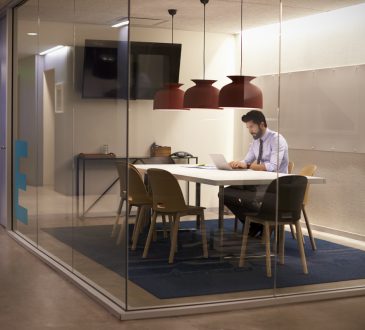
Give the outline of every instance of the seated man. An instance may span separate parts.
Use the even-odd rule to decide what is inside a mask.
[[[243,161],[234,161],[230,162],[231,168],[248,168],[257,171],[269,171],[273,172],[277,171],[281,173],[288,173],[288,146],[286,141],[283,136],[267,128],[266,118],[261,111],[253,110],[242,116],[242,120],[246,125],[247,128],[254,139],[251,144],[248,152]],[[243,224],[245,220],[244,213],[258,211],[262,198],[268,185],[260,185],[254,186],[230,186],[224,189],[224,203],[235,215]],[[262,233],[262,225],[252,223],[250,227],[250,236],[256,236]]]

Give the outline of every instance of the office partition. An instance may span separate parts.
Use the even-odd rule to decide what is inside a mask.
[[[27,0],[13,8],[13,97],[12,101],[13,137],[13,230],[16,236],[89,288],[100,301],[111,303],[120,315],[147,316],[234,308],[238,306],[310,299],[364,286],[365,268],[364,240],[365,228],[362,221],[364,169],[361,122],[364,99],[362,75],[365,58],[365,45],[360,36],[363,26],[364,3],[313,15],[293,15],[288,1],[254,2],[224,1],[211,2],[207,5],[205,34],[199,26],[197,12],[204,10],[201,2],[191,0],[176,13],[173,40],[167,2],[160,4],[141,1]],[[215,175],[210,154],[223,154],[227,160],[243,161],[254,140],[242,118],[251,108],[153,110],[153,91],[162,87],[167,78],[160,72],[170,61],[152,52],[130,52],[131,42],[169,46],[172,42],[181,45],[179,79],[183,92],[193,86],[192,78],[216,79],[215,86],[219,89],[230,82],[228,75],[250,76],[263,95],[262,112],[273,137],[272,143],[265,144],[265,171],[250,170],[234,173],[222,171]],[[152,143],[198,158],[198,164],[186,164],[186,157],[175,164],[159,166],[170,172],[179,184],[175,198],[183,196],[186,204],[204,207],[204,221],[193,215],[176,219],[177,211],[157,216],[155,230],[150,229],[159,203],[154,203],[154,193],[146,175]],[[223,204],[224,187],[238,186],[256,196],[257,213],[264,202],[261,198],[273,181],[271,200],[270,226],[244,236],[245,215],[255,219],[255,214],[247,214],[247,204],[239,198],[239,217]],[[310,184],[302,202],[300,228],[293,222],[282,225],[283,216],[278,208],[284,195],[279,178],[288,174],[279,166],[283,161],[295,163],[291,174],[308,175]],[[139,184],[145,184],[145,203],[136,202],[130,176],[137,174]],[[224,13],[238,24],[218,26],[209,14],[210,10]],[[284,144],[283,137],[288,145],[288,156],[283,160],[279,150]],[[267,18],[261,22],[256,19],[257,11]],[[204,235],[207,241],[207,256],[203,248]],[[307,165],[314,165],[309,173]]]

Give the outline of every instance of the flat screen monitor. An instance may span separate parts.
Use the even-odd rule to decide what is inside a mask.
[[[181,54],[181,44],[141,42],[131,42],[129,50],[127,42],[92,40],[86,40],[85,45],[84,54],[82,88],[82,98],[127,98],[129,93],[129,99],[153,99],[156,91],[160,89],[167,83],[177,83],[179,80],[180,60]],[[129,71],[124,68],[128,68],[128,54],[130,54],[129,61]],[[128,91],[128,77],[130,82],[130,87]]]

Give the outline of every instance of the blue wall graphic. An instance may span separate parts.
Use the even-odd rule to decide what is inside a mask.
[[[26,175],[20,172],[20,158],[24,158],[28,157],[27,141],[17,140],[15,143],[15,150],[14,169],[15,179],[14,196],[15,218],[25,224],[28,224],[28,213],[27,209],[19,205],[19,189],[26,191]]]

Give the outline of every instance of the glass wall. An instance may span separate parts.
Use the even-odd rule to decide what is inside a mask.
[[[116,243],[110,237],[120,199],[120,192],[115,161],[127,158],[127,97],[128,71],[128,25],[116,29],[111,26],[128,16],[128,1],[113,1],[106,11],[100,3],[74,0],[61,1],[31,0],[14,9],[14,201],[14,227],[15,231],[55,260],[120,305],[125,307],[125,276],[126,258],[124,246]],[[106,266],[101,261],[111,256],[113,260]],[[98,93],[98,86],[105,86],[103,93]],[[124,227],[126,221],[120,221]]]
[[[200,205],[205,207],[205,223],[208,246],[208,258],[204,258],[202,244],[202,234],[196,224],[196,216],[181,217],[177,238],[178,244],[173,263],[169,265],[170,239],[164,236],[162,215],[157,217],[157,238],[150,243],[148,254],[144,254],[149,226],[147,225],[139,238],[136,250],[130,250],[128,268],[128,308],[136,309],[272,297],[274,296],[274,262],[272,277],[267,277],[265,245],[260,238],[249,237],[244,265],[239,265],[242,243],[243,223],[238,219],[226,207],[224,217],[220,222],[218,206],[219,181],[202,180],[199,171],[208,171],[207,178],[214,178],[214,174],[205,168],[192,170],[189,174],[198,176],[189,186],[189,198],[187,194],[186,180],[179,180],[186,201],[195,206],[196,187],[200,189]],[[274,74],[270,80],[271,99],[264,98],[265,109],[269,108],[267,102],[275,105],[267,116],[269,128],[278,131],[277,108],[278,104],[279,62],[279,31],[280,1],[273,1],[268,4],[255,4],[244,2],[242,10],[243,47],[241,56],[241,1],[211,1],[206,5],[205,68],[203,58],[204,37],[203,32],[203,5],[198,1],[189,1],[189,7],[178,6],[174,20],[173,43],[182,45],[179,82],[185,92],[195,84],[190,80],[204,78],[218,80],[212,85],[220,89],[230,83],[229,75],[241,75],[258,77],[269,72]],[[185,162],[213,165],[210,154],[223,154],[228,161],[245,159],[252,137],[241,118],[251,108],[227,109],[153,110],[153,100],[136,99],[130,101],[130,114],[129,123],[130,137],[129,144],[130,154],[149,156],[149,145],[154,144],[171,147],[171,152],[186,151],[198,159],[180,158],[177,171],[184,171]],[[148,17],[151,11],[160,13],[154,17],[161,19],[156,27],[134,26],[132,18],[131,38],[133,48],[133,42],[171,42],[172,32],[171,18],[166,7],[153,8],[155,4],[140,6],[138,1],[131,1],[131,17]],[[266,180],[259,180],[253,185],[248,172],[234,173],[232,184],[227,180],[221,183],[222,187],[232,185],[245,186],[241,192],[250,196],[261,195],[269,182],[277,177],[276,167]],[[254,13],[258,10],[265,11],[274,25],[268,32],[271,38],[269,47],[263,34],[253,29]],[[228,12],[231,22],[229,29],[223,20],[216,20],[217,13]],[[273,242],[270,255],[275,258],[276,250]],[[260,78],[255,78],[251,83],[260,85]],[[275,228],[275,211],[273,217]]]
[[[289,20],[291,13],[287,1],[283,1],[282,48],[282,70],[280,82],[280,131],[289,142],[290,159],[294,162],[294,173],[319,176],[325,178],[325,184],[311,184],[304,202],[301,221],[305,238],[305,251],[308,268],[308,275],[300,274],[299,263],[296,275],[290,278],[286,265],[278,266],[276,294],[302,293],[332,289],[341,289],[365,284],[364,234],[365,230],[362,207],[364,192],[365,174],[364,133],[361,127],[364,117],[364,86],[365,40],[359,36],[364,27],[365,2],[361,2],[355,5],[343,8],[336,8],[324,13]],[[291,251],[293,241],[288,233],[286,263],[299,255]]]
[[[203,25],[203,5],[197,0],[188,0],[189,6],[178,7],[172,23],[167,2],[156,3],[143,1],[29,0],[14,8],[13,122],[14,152],[14,231],[127,311],[274,297],[282,295],[323,291],[364,285],[365,269],[364,236],[361,207],[365,162],[361,131],[364,81],[365,45],[360,35],[364,28],[365,3],[345,8],[332,7],[313,16],[295,13],[287,0],[264,3],[243,2],[237,1],[213,1],[206,5],[205,36]],[[193,84],[192,79],[215,79],[214,86],[220,89],[230,82],[229,75],[250,76],[263,93],[263,112],[267,126],[252,122],[263,138],[263,168],[255,167],[260,149],[252,127],[241,119],[251,108],[235,108],[154,110],[154,95],[167,84],[180,82],[185,93]],[[160,206],[151,207],[155,194],[153,179],[143,176],[148,167],[169,168],[179,180],[176,193],[170,196],[183,196],[185,204],[204,207],[204,220],[197,221],[196,214],[173,219],[174,212],[158,215],[155,230],[151,229],[151,216]],[[299,195],[299,212],[280,208],[292,202],[291,195],[285,195],[279,180],[289,172],[308,177],[309,183]],[[250,170],[238,172],[220,171],[212,167],[211,154],[223,154],[228,161],[234,160],[254,163]],[[262,228],[255,234],[252,223],[245,246],[244,224],[248,218],[266,220],[267,236]],[[230,185],[237,192],[238,211],[220,201]],[[139,173],[127,169],[126,162],[134,164]],[[167,181],[161,181],[156,189],[168,187]],[[300,224],[304,234],[302,250],[300,228],[295,224]],[[246,154],[254,147],[254,156],[251,160]],[[230,20],[220,18],[225,12]],[[252,198],[248,203],[242,195]]]

